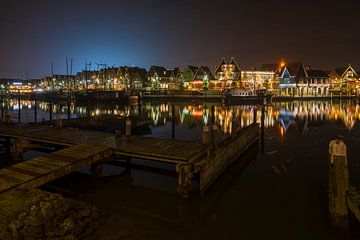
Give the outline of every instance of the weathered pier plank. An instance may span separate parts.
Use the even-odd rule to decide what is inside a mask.
[[[117,134],[65,128],[58,128],[49,126],[33,124],[28,125],[20,124],[0,124],[0,137],[11,139],[13,156],[20,159],[26,147],[42,144],[52,144],[65,147],[61,150],[17,164],[8,168],[0,170],[0,193],[6,191],[17,188],[24,189],[38,186],[67,174],[86,164],[97,163],[92,165],[91,171],[96,175],[102,172],[102,160],[113,155],[176,164],[176,170],[178,174],[178,193],[188,197],[192,192],[192,181],[197,173],[200,177],[200,192],[204,193],[216,180],[220,175],[233,161],[259,138],[259,128],[257,124],[253,124],[237,132],[220,143],[202,144],[197,142],[134,136],[121,137]]]
[[[195,142],[175,140],[155,138],[139,137],[132,136],[130,139],[123,141],[121,145],[115,148],[115,154],[119,155],[150,160],[154,160],[164,162],[174,163],[187,162],[191,162],[196,160],[205,155],[209,146],[205,145]]]
[[[109,158],[114,153],[111,148],[102,146],[80,144],[40,157],[31,159],[0,170],[0,193],[15,189],[30,189],[54,180],[71,172],[85,165],[86,165]]]

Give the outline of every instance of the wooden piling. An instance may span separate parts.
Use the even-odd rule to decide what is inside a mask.
[[[21,100],[20,95],[19,93],[18,100],[18,123],[21,123]]]
[[[62,128],[62,117],[60,113],[57,113],[57,126],[58,128]]]
[[[34,103],[34,123],[37,123],[37,101],[35,96]]]
[[[125,133],[126,137],[130,137],[131,135],[131,120],[132,119],[128,118],[126,120],[126,126]]]
[[[209,126],[203,126],[202,137],[202,144],[208,144],[209,142]]]
[[[331,141],[329,145],[329,206],[331,221],[333,225],[346,228],[348,225],[348,210],[346,204],[346,195],[349,189],[349,180],[347,162],[347,148],[345,144],[341,138],[336,139]]]

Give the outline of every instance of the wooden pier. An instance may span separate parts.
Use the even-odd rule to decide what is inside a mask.
[[[253,124],[238,131],[231,136],[220,142],[214,142],[203,144],[197,142],[134,136],[120,136],[119,134],[64,128],[59,128],[34,124],[0,124],[0,137],[5,139],[5,145],[10,146],[10,150],[14,159],[21,159],[24,152],[43,144],[57,146],[59,150],[44,156],[21,162],[7,168],[0,170],[0,192],[5,192],[14,189],[27,189],[41,185],[74,171],[88,164],[92,165],[94,172],[102,172],[102,162],[112,156],[117,156],[128,159],[135,158],[152,161],[170,163],[176,165],[176,171],[178,175],[178,181],[177,192],[184,196],[190,196],[194,191],[192,187],[192,181],[196,178],[200,178],[200,189],[201,195],[213,184],[222,172],[243,152],[259,139],[259,128],[257,124]]]

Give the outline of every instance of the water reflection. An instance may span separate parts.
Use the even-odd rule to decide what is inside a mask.
[[[131,105],[110,104],[104,105],[98,103],[90,104],[86,106],[77,104],[73,101],[68,107],[68,104],[60,103],[38,102],[37,107],[41,112],[46,113],[52,112],[53,114],[60,113],[65,115],[70,107],[71,117],[97,116],[101,115],[128,116],[142,116],[151,119],[153,127],[163,126],[174,120],[176,124],[180,124],[185,126],[190,129],[196,127],[200,128],[205,125],[217,125],[223,134],[231,134],[233,130],[233,122],[239,126],[243,127],[253,123],[256,116],[256,122],[262,125],[261,116],[261,106],[248,105],[228,106],[219,104],[193,103],[189,104],[183,103],[177,103],[175,106],[174,117],[170,103],[162,103],[144,102],[139,104]],[[283,136],[292,124],[298,122],[310,122],[341,121],[350,131],[360,119],[360,109],[358,104],[350,101],[339,102],[313,101],[307,101],[305,102],[284,102],[274,103],[265,107],[263,123],[265,128],[272,128],[280,123],[280,132]],[[35,102],[28,100],[21,100],[19,105],[18,99],[10,99],[1,104],[2,110],[9,109],[13,112],[13,118],[16,118],[16,112],[21,111],[26,112],[26,117],[21,119],[24,122],[30,122],[34,120],[30,113],[34,111]],[[48,116],[44,113],[41,117],[48,121]]]

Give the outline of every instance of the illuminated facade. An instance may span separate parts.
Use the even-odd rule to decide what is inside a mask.
[[[274,72],[262,71],[257,71],[255,70],[251,71],[247,71],[243,70],[245,71],[241,71],[241,75],[240,88],[241,89],[248,91],[256,92],[258,90],[265,90],[272,89],[275,74]]]
[[[304,78],[300,78],[297,84],[297,94],[302,97],[311,96],[329,96],[330,90],[330,80],[328,75],[326,72],[319,70],[310,69],[306,68],[306,77]]]
[[[189,88],[194,89],[208,89],[209,87],[209,83],[214,80],[214,78],[209,68],[205,66],[199,66],[195,74],[194,75],[192,80],[189,85]]]
[[[343,94],[350,95],[348,94],[359,95],[360,93],[360,79],[358,74],[355,70],[350,64],[349,66],[335,69],[329,74],[330,76],[331,92],[335,94]]]
[[[230,62],[227,63],[223,57],[222,60],[220,64],[216,67],[215,74],[215,80],[211,81],[210,84],[210,88],[215,89],[224,89],[235,88],[239,86],[240,76],[241,78],[241,72],[240,68],[233,57],[232,57]]]
[[[43,90],[48,91],[66,92],[70,90],[73,91],[75,88],[75,77],[77,76],[71,75],[60,75],[56,74],[51,77],[45,77],[41,80],[40,85]]]
[[[163,89],[161,90],[169,89],[169,83],[171,72],[171,71],[164,68],[165,67],[157,66],[151,66],[146,76],[146,88],[149,90],[156,90]]]
[[[39,86],[40,84],[40,80],[34,79],[30,80],[12,79],[0,79],[0,93],[15,93],[28,94],[32,93],[36,91],[40,91],[41,90]]]

